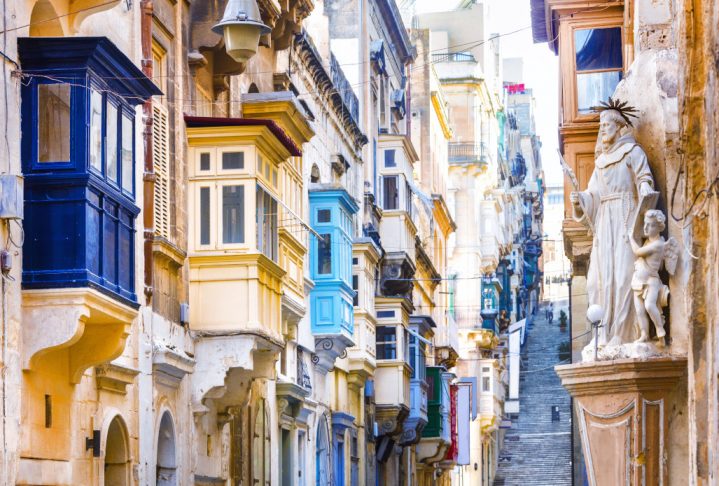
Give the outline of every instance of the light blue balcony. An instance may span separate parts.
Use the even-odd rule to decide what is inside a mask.
[[[315,286],[310,294],[311,320],[311,328],[315,337],[316,347],[314,362],[320,369],[330,371],[337,357],[344,354],[346,348],[354,345],[352,338],[354,330],[353,315],[353,298],[355,293],[351,287],[352,269],[352,217],[359,209],[357,204],[344,188],[337,186],[316,186],[309,192],[311,226],[319,236],[312,234],[310,248],[310,270]]]

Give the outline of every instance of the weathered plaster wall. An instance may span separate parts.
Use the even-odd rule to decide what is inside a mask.
[[[716,135],[719,128],[719,90],[717,68],[719,60],[719,31],[719,2],[715,0],[676,0],[675,18],[678,25],[679,79],[679,107],[681,131],[682,175],[679,191],[685,196],[675,210],[676,214],[690,213],[691,226],[687,232],[687,244],[697,259],[688,282],[687,321],[689,332],[689,426],[690,485],[715,484],[719,475],[719,451],[716,445],[719,440],[718,396],[719,348],[717,341],[717,328],[719,324],[719,227],[719,202],[716,197],[705,198],[709,194],[717,195],[717,175],[719,171],[719,149],[716,142]]]

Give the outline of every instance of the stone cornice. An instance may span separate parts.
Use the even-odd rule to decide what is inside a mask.
[[[613,393],[660,391],[672,390],[687,374],[687,357],[663,357],[643,360],[631,359],[573,364],[556,366],[555,369],[562,382],[563,386],[575,397]]]

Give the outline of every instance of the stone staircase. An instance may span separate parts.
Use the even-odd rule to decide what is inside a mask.
[[[520,412],[518,418],[513,418],[511,429],[506,430],[503,447],[494,481],[494,486],[518,486],[522,485],[545,486],[571,486],[571,426],[570,397],[564,389],[552,367],[560,361],[558,350],[560,343],[569,340],[569,331],[560,331],[558,319],[560,309],[567,311],[566,306],[555,303],[555,319],[551,325],[544,317],[544,311],[540,309],[522,352],[522,374],[520,378]],[[552,421],[552,406],[559,406],[559,421]]]

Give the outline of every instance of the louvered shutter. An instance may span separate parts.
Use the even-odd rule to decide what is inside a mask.
[[[170,240],[170,178],[169,131],[168,114],[165,107],[153,102],[153,162],[156,178],[154,196],[154,206],[155,234]]]

